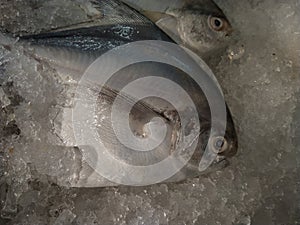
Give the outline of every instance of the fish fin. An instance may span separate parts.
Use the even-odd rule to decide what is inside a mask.
[[[91,17],[83,21],[65,26],[43,31],[43,33],[58,32],[62,31],[73,30],[82,28],[86,28],[98,26],[110,26],[118,24],[126,24],[134,26],[135,25],[153,25],[151,21],[141,14],[134,9],[128,6],[120,1],[116,0],[93,0],[88,2],[88,6],[81,7],[89,11],[93,11],[94,15],[98,10],[99,14],[97,17]]]
[[[180,9],[184,6],[186,1],[184,0],[150,0],[152,1],[146,0],[121,0],[121,1],[140,12],[150,11],[151,12],[167,13],[167,11],[171,10],[171,11]]]
[[[132,104],[136,102],[135,99],[128,95],[122,92],[120,92],[107,86],[104,86],[101,90],[101,94],[103,97],[104,95],[106,99],[112,102],[114,102],[115,98],[118,97],[122,99],[124,101],[129,103],[127,104]],[[148,113],[150,112],[154,114],[161,115],[162,113],[157,109],[153,106],[144,101],[138,101],[136,105],[135,106],[135,110],[141,112]]]
[[[118,186],[118,184],[112,182],[107,179],[99,174],[95,169],[90,166],[87,162],[83,161],[82,166],[82,170],[81,168],[79,179],[71,185],[73,187],[81,188],[84,187],[86,188],[99,187]]]
[[[0,31],[0,45],[4,47],[6,49],[10,51],[14,45],[18,42],[19,39],[18,38],[14,38],[10,36],[7,34],[1,33]]]
[[[103,16],[101,19],[102,23],[109,19],[109,24],[115,24],[119,23],[124,24],[124,23],[133,24],[148,24],[152,22],[142,15],[137,11],[125,4],[121,1],[115,0],[93,0],[91,2],[95,8],[101,12]]]
[[[177,13],[176,13],[184,4],[182,0],[175,1],[167,5],[161,3],[157,1],[151,1],[154,5],[147,4],[143,2],[145,1],[121,0],[138,11],[154,23],[163,31],[174,41],[179,44],[183,43],[178,32],[177,27]],[[141,3],[144,3],[144,5],[141,5]]]
[[[178,29],[176,29],[177,25],[177,20],[175,17],[171,16],[167,16],[163,18],[162,18],[156,22],[156,25],[168,35],[172,40],[178,44],[182,44],[182,40],[178,31]]]
[[[143,11],[143,14],[149,19],[153,22],[155,23],[160,20],[165,18],[169,16],[164,13],[151,11]]]
[[[87,28],[96,26],[98,25],[99,27],[99,22],[92,20],[87,20],[79,23],[77,23],[70,25],[61,27],[53,29],[52,29],[48,31],[42,32],[45,33],[49,33],[62,32],[66,31],[79,29],[83,27]],[[39,34],[34,34],[32,35],[25,35],[21,37],[27,37],[37,35]]]

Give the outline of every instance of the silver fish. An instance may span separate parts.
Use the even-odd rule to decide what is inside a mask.
[[[79,88],[89,89],[91,96],[86,96],[87,102],[89,97],[98,96],[97,108],[99,113],[96,123],[100,133],[107,147],[112,155],[125,163],[139,165],[145,165],[157,162],[170,155],[174,147],[181,139],[178,133],[185,129],[185,134],[191,132],[193,125],[182,128],[175,109],[168,102],[153,98],[148,99],[138,102],[131,111],[129,124],[137,137],[144,138],[153,124],[152,118],[159,118],[166,124],[167,130],[166,137],[163,143],[152,152],[142,152],[134,153],[127,148],[120,144],[113,131],[110,117],[113,103],[117,95],[123,99],[125,107],[136,100],[119,92],[125,84],[137,78],[138,74],[149,75],[158,74],[178,84],[188,92],[196,106],[201,126],[197,141],[197,149],[186,166],[167,181],[179,181],[199,175],[199,163],[203,155],[206,146],[217,155],[213,168],[226,164],[226,158],[235,155],[237,148],[237,138],[232,118],[229,110],[227,108],[227,123],[225,137],[221,137],[217,129],[212,131],[214,136],[209,143],[209,137],[211,133],[211,118],[209,105],[203,92],[195,82],[183,72],[168,65],[151,62],[146,62],[141,64],[121,70],[117,75],[122,79],[115,79],[102,88],[101,92],[91,84]],[[113,48],[135,41],[146,40],[159,40],[172,42],[169,36],[158,28],[145,17],[118,1],[113,0],[107,1],[96,1],[97,8],[102,11],[104,16],[97,21],[92,23],[76,25],[41,34],[37,34],[21,37],[19,42],[13,46],[6,38],[2,38],[2,45],[9,49],[20,45],[27,56],[34,59],[42,64],[47,64],[59,74],[62,82],[68,85],[68,92],[70,96],[74,95],[80,78],[84,72],[97,58]],[[68,99],[71,103],[56,118],[54,130],[63,142],[59,144],[67,147],[71,158],[64,159],[61,154],[57,154],[61,161],[66,161],[72,164],[68,171],[67,176],[57,177],[56,182],[61,185],[68,185],[74,187],[98,187],[119,185],[108,180],[95,171],[91,162],[87,163],[82,150],[77,148],[76,141],[73,135],[72,114],[72,99]],[[92,159],[97,152],[89,146],[82,147]],[[180,14],[180,24],[189,15]],[[211,73],[208,67],[202,62],[204,71]],[[205,47],[203,52],[211,48]],[[188,111],[185,107],[182,111]],[[54,151],[47,154],[54,154]],[[195,43],[191,40],[190,44]],[[189,40],[181,38],[185,41]]]

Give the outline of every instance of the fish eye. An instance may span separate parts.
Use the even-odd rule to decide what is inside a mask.
[[[213,138],[212,147],[214,152],[217,153],[221,153],[225,152],[228,148],[228,144],[227,140],[223,137],[219,136],[220,137],[215,137]]]
[[[220,31],[224,29],[225,27],[226,22],[221,18],[212,16],[211,15],[208,19],[208,23],[211,29],[215,30],[216,31]]]

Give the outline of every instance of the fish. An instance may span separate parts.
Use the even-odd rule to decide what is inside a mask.
[[[126,4],[135,9],[148,18],[166,33],[173,41],[186,47],[195,52],[203,58],[205,58],[226,47],[231,40],[230,36],[233,31],[233,29],[229,21],[221,9],[211,0],[167,0],[163,1],[157,0],[150,1],[144,0],[121,0]]]
[[[165,182],[176,182],[200,175],[199,164],[205,155],[205,150],[208,148],[211,155],[215,156],[211,168],[221,168],[227,165],[227,159],[235,155],[238,147],[237,136],[232,117],[229,109],[226,105],[226,119],[225,136],[216,128],[212,129],[211,111],[207,98],[197,83],[183,71],[163,63],[151,62],[143,62],[123,69],[114,74],[115,79],[109,80],[104,87],[95,87],[95,83],[88,83],[81,86],[80,79],[98,57],[115,48],[139,41],[147,41],[156,40],[171,43],[176,42],[176,38],[164,29],[157,25],[157,21],[148,19],[146,13],[144,16],[130,6],[116,0],[103,0],[94,2],[96,8],[102,12],[103,17],[91,23],[77,24],[37,34],[21,36],[18,41],[11,44],[1,44],[8,49],[21,45],[26,56],[31,58],[42,64],[47,64],[58,73],[62,82],[69,85],[70,96],[74,96],[77,91],[87,91],[88,95],[83,99],[87,105],[93,97],[97,97],[97,106],[96,126],[105,146],[113,157],[126,164],[132,164],[138,166],[143,166],[158,162],[171,155],[182,139],[182,135],[188,136],[194,131],[195,139],[192,139],[190,145],[196,146],[196,151],[190,154],[190,158],[185,166],[173,176],[168,178]],[[112,181],[101,175],[96,169],[96,161],[88,161],[87,158],[97,159],[97,151],[90,146],[79,146],[74,135],[74,127],[72,123],[72,112],[75,106],[74,99],[70,99],[72,105],[63,109],[57,120],[53,129],[62,141],[59,145],[64,145],[74,156],[74,164],[68,172],[69,176],[65,179],[60,178],[56,181],[59,185],[75,187],[97,187],[116,186],[121,184]],[[186,91],[195,104],[197,112],[189,112],[199,116],[201,127],[195,127],[192,121],[187,122],[189,126],[183,127],[179,117],[178,109],[166,101],[156,98],[149,98],[137,101],[133,96],[129,96],[121,91],[126,84],[139,78],[140,73],[146,77],[155,74],[159,74],[163,77],[176,83]],[[121,99],[122,103],[119,109],[121,113],[127,108],[132,106],[129,118],[129,123],[135,136],[142,139],[153,133],[156,139],[160,137],[154,128],[161,125],[159,121],[164,123],[166,127],[166,136],[163,143],[150,152],[134,152],[122,144],[115,135],[111,119],[112,109],[117,98]],[[191,35],[187,33],[178,37],[182,40],[177,43],[188,43],[189,47],[195,42],[183,37]],[[207,51],[210,47],[201,48],[196,44],[200,45],[206,41],[206,36],[203,42],[198,41],[194,46],[201,52]],[[191,16],[181,12],[180,23],[190,23],[184,20]],[[210,11],[216,16],[219,8],[212,10],[208,6],[205,18]],[[208,75],[212,73],[202,60],[203,69]],[[180,108],[182,112],[188,113],[189,108]],[[108,165],[108,171],[116,165]],[[192,8],[193,13],[198,12],[196,8]],[[64,162],[63,156],[60,160]],[[194,40],[195,36],[189,39]],[[209,158],[207,163],[211,163]],[[201,34],[197,34],[202,38]],[[66,161],[70,161],[70,157]]]

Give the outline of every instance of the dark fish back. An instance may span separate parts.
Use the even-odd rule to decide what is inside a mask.
[[[118,1],[112,0],[98,0],[93,2],[96,8],[101,12],[102,16],[99,20],[89,23],[67,27],[61,29],[53,30],[44,33],[22,36],[19,40],[24,40],[34,45],[41,45],[55,47],[64,47],[86,51],[98,52],[101,54],[115,47],[135,41],[144,40],[159,40],[173,42],[167,35],[148,19],[133,9]]]
[[[56,47],[65,47],[87,51],[99,51],[101,52],[106,51],[118,46],[135,41],[144,40],[159,40],[172,42],[170,38],[153,24],[142,25],[126,24],[117,24],[119,25],[111,26],[106,25],[104,26],[96,26],[85,28],[81,28],[72,30],[58,31],[34,35],[24,36],[19,39],[28,41],[32,44],[37,45],[42,45]]]

